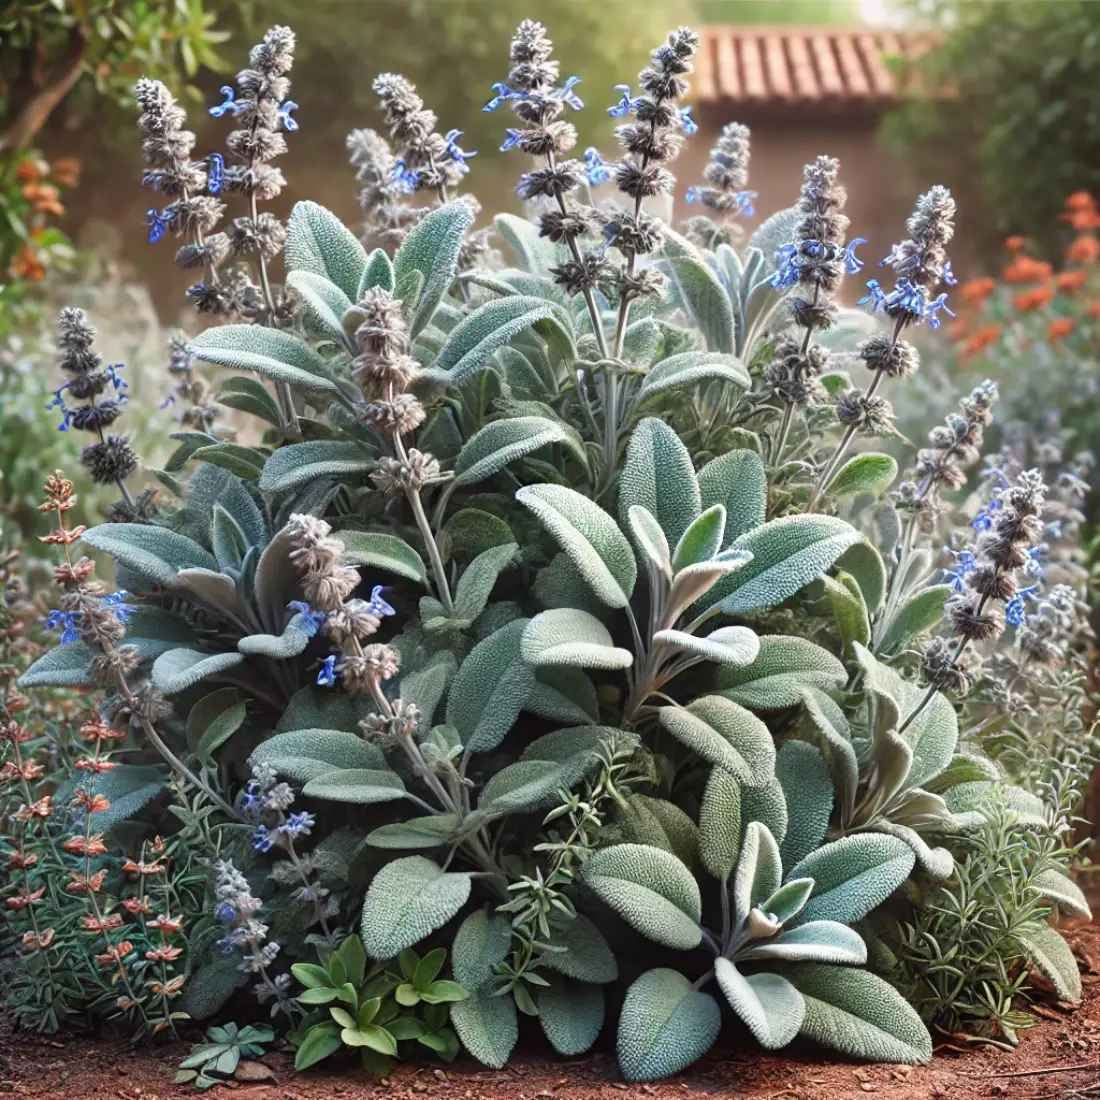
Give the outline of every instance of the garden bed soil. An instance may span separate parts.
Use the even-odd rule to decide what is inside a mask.
[[[449,1066],[407,1065],[381,1083],[361,1071],[293,1073],[290,1057],[276,1053],[263,1059],[275,1080],[238,1084],[231,1090],[243,1100],[567,1100],[684,1100],[720,1096],[749,1100],[862,1100],[872,1094],[883,1100],[977,1100],[996,1096],[1008,1100],[1100,1100],[1100,927],[1081,924],[1066,930],[1081,965],[1085,999],[1076,1007],[1048,1001],[1037,1006],[1042,1023],[1022,1034],[1019,1047],[1011,1054],[989,1047],[965,1048],[945,1036],[938,1037],[936,1058],[930,1066],[863,1065],[822,1059],[820,1048],[796,1043],[779,1054],[764,1054],[746,1035],[741,1042],[730,1028],[714,1051],[683,1075],[652,1084],[626,1086],[620,1079],[610,1050],[574,1060],[546,1058],[544,1053],[520,1051],[505,1071],[488,1070],[465,1058]],[[44,1100],[167,1100],[203,1094],[170,1083],[187,1048],[182,1044],[131,1053],[125,1044],[72,1035],[52,1039],[0,1034],[0,1094]],[[206,1095],[229,1095],[221,1087]]]

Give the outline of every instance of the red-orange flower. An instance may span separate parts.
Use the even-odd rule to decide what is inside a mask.
[[[121,905],[129,912],[134,915],[151,912],[148,899],[134,896],[122,900]]]
[[[73,801],[73,805],[81,806],[90,814],[104,811],[110,808],[111,804],[106,797],[98,793],[92,794],[82,788],[77,790]]]
[[[1058,318],[1051,321],[1047,329],[1047,337],[1049,341],[1054,342],[1061,340],[1071,332],[1076,327],[1076,319],[1072,318]]]
[[[11,273],[17,278],[32,282],[38,282],[45,278],[46,268],[38,252],[29,245],[23,245],[16,253],[11,262]]]
[[[75,768],[79,770],[87,770],[99,774],[105,773],[112,770],[117,766],[114,762],[105,759],[83,758],[75,763]]]
[[[1054,297],[1054,290],[1049,286],[1039,286],[1029,290],[1015,295],[1012,300],[1014,307],[1022,311],[1030,311],[1049,303]]]
[[[1100,241],[1095,237],[1083,233],[1075,239],[1066,251],[1066,258],[1070,263],[1091,264],[1096,263],[1100,256]]]
[[[165,995],[169,997],[174,997],[179,995],[183,988],[185,981],[185,976],[179,976],[164,984],[155,981],[151,986],[153,994],[158,996]]]
[[[982,301],[995,291],[997,283],[992,277],[983,277],[969,280],[961,286],[960,293],[962,300],[973,303]]]
[[[179,947],[165,945],[160,947],[146,951],[145,956],[148,960],[153,961],[172,962],[179,958],[183,953],[183,949]]]
[[[94,856],[106,854],[108,850],[103,840],[103,834],[96,834],[87,837],[78,835],[74,836],[63,842],[61,846],[63,850],[77,854],[89,856]]]
[[[976,330],[968,339],[964,347],[964,355],[969,356],[976,355],[987,347],[998,342],[1001,338],[1002,332],[1000,326],[993,324],[987,324]]]
[[[66,885],[66,891],[71,893],[100,892],[107,874],[106,870],[102,870],[90,876],[86,876],[74,871],[69,872],[70,877],[73,881]],[[121,917],[116,918],[121,922]]]
[[[84,916],[82,920],[83,928],[88,931],[102,933],[122,926],[122,917],[118,914],[113,913],[102,918],[91,915]]]
[[[1013,284],[1023,284],[1040,282],[1050,278],[1053,272],[1052,266],[1048,263],[1019,253],[1002,273],[1004,281]]]
[[[43,950],[48,948],[53,941],[56,931],[52,928],[47,928],[38,933],[31,931],[24,933],[22,940],[22,945],[24,949],[28,951]]]
[[[39,857],[34,854],[27,854],[21,850],[15,850],[9,857],[5,865],[5,869],[10,870],[19,870],[32,868],[39,862]]]
[[[21,891],[15,896],[6,899],[7,906],[13,910],[20,911],[33,905],[43,897],[45,892],[44,886],[32,892]]]
[[[1016,251],[1024,247],[1026,243],[1026,238],[1022,236],[1010,236],[1004,240],[1004,246],[1011,251]]]
[[[36,817],[43,819],[50,817],[52,795],[47,795],[31,805],[23,805],[12,815],[15,821],[26,822]]]
[[[126,735],[125,731],[115,730],[108,724],[100,720],[86,722],[81,726],[80,735],[84,741],[91,742],[110,740],[123,740]]]
[[[1100,302],[1090,304],[1086,314],[1091,318],[1100,317]]]
[[[178,918],[173,918],[167,914],[163,914],[157,916],[147,924],[148,928],[168,933],[173,933],[181,931],[183,926],[182,920]]]
[[[133,949],[132,941],[124,940],[116,944],[109,945],[104,953],[95,956],[95,961],[101,965],[121,964],[123,960]]]
[[[1096,202],[1089,192],[1079,191],[1069,196],[1066,201],[1066,212],[1060,215],[1061,220],[1066,222],[1079,231],[1094,229],[1100,227],[1100,213],[1097,209]]]
[[[79,160],[74,157],[62,157],[52,162],[50,174],[51,178],[62,187],[71,188],[77,186],[80,178],[81,166]]]
[[[1087,273],[1083,268],[1060,272],[1055,278],[1055,284],[1058,289],[1066,293],[1071,293],[1081,288],[1087,279]]]
[[[123,865],[122,870],[128,873],[132,873],[144,876],[152,875],[162,873],[165,869],[164,865],[156,862],[150,863],[138,863],[129,858]]]

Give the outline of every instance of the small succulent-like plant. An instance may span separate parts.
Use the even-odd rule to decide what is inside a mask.
[[[253,1060],[265,1053],[265,1046],[274,1040],[275,1034],[271,1028],[260,1028],[250,1025],[240,1028],[228,1022],[225,1026],[213,1026],[207,1029],[205,1036],[206,1042],[195,1044],[191,1052],[181,1063],[173,1084],[190,1084],[201,1091],[236,1080],[235,1076],[243,1060]]]

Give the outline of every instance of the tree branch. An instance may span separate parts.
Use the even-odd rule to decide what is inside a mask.
[[[60,67],[51,83],[37,91],[24,105],[4,132],[0,134],[0,152],[22,149],[27,146],[44,126],[53,112],[77,82],[82,74],[87,45],[84,29],[78,25],[71,31],[60,60]]]

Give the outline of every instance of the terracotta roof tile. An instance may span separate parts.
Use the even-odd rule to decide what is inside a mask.
[[[715,25],[703,28],[701,48],[697,63],[696,95],[703,101],[726,99],[797,104],[822,103],[876,104],[896,100],[899,94],[898,80],[884,60],[891,55],[911,56],[923,47],[923,40],[883,30],[859,28],[748,27]]]

